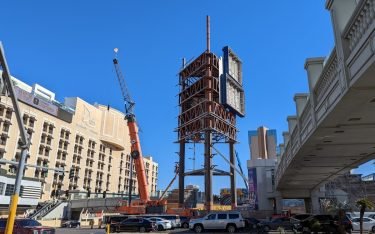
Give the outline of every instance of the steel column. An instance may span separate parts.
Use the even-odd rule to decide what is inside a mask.
[[[237,202],[236,183],[236,176],[235,167],[234,169],[231,165],[230,168],[230,180],[231,198],[231,203],[232,209],[235,209],[237,206]],[[234,147],[234,143],[232,140],[229,144],[230,163],[235,166],[235,156]]]
[[[183,140],[180,141],[179,161],[179,207],[184,207],[184,199],[185,177],[184,172],[185,174],[185,141]]]
[[[210,131],[206,131],[205,136],[205,151],[204,155],[205,161],[204,165],[205,173],[205,209],[209,212],[212,210],[213,206],[212,184],[212,174],[213,176],[212,169],[212,151],[211,147],[212,139],[212,134]]]

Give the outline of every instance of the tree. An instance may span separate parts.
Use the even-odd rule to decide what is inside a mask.
[[[370,200],[367,198],[363,198],[356,201],[356,205],[360,210],[360,233],[362,234],[363,232],[363,220],[364,214],[366,209],[374,209],[375,207],[374,203]]]
[[[337,215],[338,221],[338,228],[337,232],[340,234],[345,234],[346,232],[344,225],[345,213],[351,209],[348,203],[344,201],[345,202],[338,202],[338,201],[334,199],[335,200],[328,200],[325,202],[325,206],[326,212],[327,212],[332,215]]]

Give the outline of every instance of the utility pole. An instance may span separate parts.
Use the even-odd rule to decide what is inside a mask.
[[[14,223],[16,214],[19,196],[21,184],[25,166],[25,159],[28,154],[30,143],[21,117],[21,113],[15,93],[9,69],[7,64],[3,47],[2,43],[0,41],[0,64],[3,71],[2,76],[4,82],[6,86],[7,92],[9,92],[12,103],[15,113],[20,133],[20,137],[22,142],[21,149],[21,155],[18,166],[15,184],[15,188],[11,200],[9,207],[9,214],[5,231],[5,234],[12,234],[13,232]]]

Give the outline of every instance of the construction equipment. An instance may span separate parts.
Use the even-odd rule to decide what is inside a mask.
[[[237,150],[235,153],[237,160],[238,166],[242,174],[244,174],[243,171],[242,167],[238,154]],[[247,192],[249,192],[249,190],[247,178],[242,177],[244,181],[244,183],[246,187]]]
[[[139,195],[140,199],[126,206],[120,206],[120,211],[131,214],[136,213],[144,213],[146,205],[150,202],[150,197],[149,192],[147,187],[147,183],[143,158],[140,142],[138,134],[138,128],[134,112],[135,103],[131,97],[126,85],[124,77],[121,71],[119,63],[116,57],[113,60],[113,62],[117,76],[120,86],[125,107],[125,117],[129,131],[130,140],[131,146],[131,156],[133,160],[135,166],[138,184],[139,191]],[[118,50],[116,47],[114,50],[117,55]]]
[[[177,177],[179,170],[178,166],[175,167],[175,175],[163,193],[158,200],[150,200],[150,197],[147,185],[146,175],[143,161],[143,157],[138,132],[138,128],[134,112],[135,103],[131,97],[126,85],[126,83],[117,58],[115,55],[113,62],[118,80],[120,85],[122,95],[125,106],[125,118],[128,124],[131,147],[131,156],[134,163],[138,182],[139,196],[139,200],[135,200],[131,202],[121,202],[117,208],[117,211],[121,213],[132,214],[159,213],[166,213],[184,215],[191,217],[196,215],[195,209],[186,209],[184,208],[176,210],[172,209],[166,210],[167,202],[164,198],[164,196],[171,186]],[[119,49],[115,48],[114,51],[117,56],[118,50]]]

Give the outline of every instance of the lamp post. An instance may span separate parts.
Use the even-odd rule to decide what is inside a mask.
[[[21,183],[24,171],[25,165],[25,160],[28,153],[29,148],[30,144],[21,116],[21,112],[18,103],[11,78],[10,72],[7,64],[2,44],[0,41],[0,64],[3,70],[2,76],[2,80],[5,84],[8,92],[9,92],[16,117],[20,133],[21,143],[22,141],[21,150],[21,156],[19,160],[15,184],[14,192],[12,196],[11,202],[9,206],[9,214],[6,227],[5,234],[13,234],[13,229],[17,208],[20,191]]]

